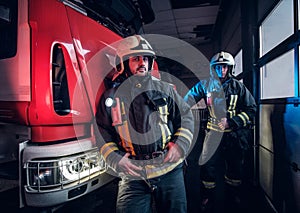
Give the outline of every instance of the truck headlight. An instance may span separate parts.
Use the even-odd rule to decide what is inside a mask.
[[[27,178],[27,184],[26,186],[29,191],[39,191],[58,190],[66,187],[70,184],[77,184],[83,182],[96,176],[106,171],[106,165],[100,154],[97,149],[91,151],[80,154],[57,159],[51,160],[32,160],[26,163],[25,166]]]
[[[79,180],[92,174],[98,171],[104,171],[106,168],[103,160],[100,156],[99,152],[91,152],[93,153],[88,153],[84,155],[71,159],[69,159],[63,160],[59,162],[60,164],[61,172],[63,176],[64,180],[69,181]]]
[[[28,182],[30,186],[36,189],[41,190],[41,188],[48,187],[56,187],[60,185],[61,181],[61,173],[59,167],[58,162],[29,162],[27,168],[27,172]]]

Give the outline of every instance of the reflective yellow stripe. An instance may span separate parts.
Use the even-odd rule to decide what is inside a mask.
[[[162,122],[159,122],[159,124],[162,136],[162,148],[164,148],[169,140],[171,139],[171,133],[168,126],[167,127],[168,120],[167,116],[169,115],[168,108],[168,106],[166,105],[162,106],[159,106],[158,109],[160,118]],[[164,100],[166,100],[165,98]]]
[[[162,148],[164,149],[166,145],[166,143],[170,140],[171,136],[170,137],[170,132],[167,126],[164,124],[159,123],[160,131],[161,129],[162,139]]]
[[[103,152],[103,157],[105,161],[107,157],[110,153],[111,153],[118,150],[118,149],[119,148],[115,147],[113,148],[112,148],[108,150],[104,153]]]
[[[169,115],[168,110],[168,109],[167,105],[163,105],[165,106],[159,106],[158,108],[160,115],[161,120],[166,123],[167,123],[167,116]]]
[[[192,141],[193,137],[192,133],[187,129],[183,128],[179,128],[178,131],[173,135],[176,136],[180,136],[185,137],[188,141]]]
[[[109,142],[105,143],[102,147],[101,146],[100,153],[103,153],[104,150],[107,149],[114,147],[117,147],[115,143],[113,142]]]
[[[166,135],[164,129],[163,124],[159,123],[159,128],[160,126],[162,137],[162,141],[164,145],[166,142]]]
[[[243,112],[239,114],[238,113],[238,117],[239,117],[243,120],[243,124],[245,124],[242,126],[246,126],[248,121],[249,121],[249,119],[248,115],[244,112]]]
[[[100,152],[103,156],[104,160],[106,160],[107,156],[114,151],[117,151],[118,149],[117,145],[113,142],[109,142],[105,144],[101,147]]]
[[[189,129],[181,127],[180,129],[179,127],[179,130],[184,132],[190,136],[192,138],[193,138],[193,134],[192,133]]]
[[[202,181],[203,184],[205,188],[210,189],[217,187],[216,186],[216,182]]]
[[[224,130],[220,129],[220,128],[218,125],[214,124],[213,124],[210,122],[207,123],[207,128],[215,131],[222,132],[229,132],[233,131],[230,129],[226,129]]]
[[[145,166],[146,174],[146,179],[148,179],[160,176],[165,174],[171,171],[177,166],[181,163],[182,163],[184,159],[180,159],[178,162],[174,163],[165,163],[161,165],[157,166],[153,165],[147,165]]]
[[[239,179],[232,179],[228,178],[225,174],[225,182],[229,184],[230,185],[234,186],[238,186],[241,185],[242,181]]]
[[[234,116],[235,116],[236,113],[235,108],[236,110],[236,105],[238,97],[237,95],[231,95],[230,98],[230,103],[227,111],[228,111],[230,115],[230,119],[231,118]]]
[[[165,106],[159,106],[159,111],[161,114],[165,114],[168,115],[169,113],[168,114],[168,109],[167,105],[163,105]]]

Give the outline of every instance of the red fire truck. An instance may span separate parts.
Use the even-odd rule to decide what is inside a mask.
[[[20,207],[26,206],[41,207],[53,206],[82,196],[104,185],[113,179],[106,171],[106,166],[101,157],[95,141],[94,116],[97,99],[105,87],[98,81],[103,81],[105,72],[109,67],[105,61],[95,60],[97,52],[130,33],[137,33],[142,23],[152,21],[151,17],[143,20],[142,13],[150,9],[146,6],[148,1],[62,0],[0,0],[0,89],[0,192],[12,187],[19,187]]]

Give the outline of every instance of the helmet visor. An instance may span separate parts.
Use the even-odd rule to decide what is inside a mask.
[[[133,53],[135,54],[131,54],[123,56],[123,61],[125,61],[129,59],[129,58],[136,57],[140,57],[140,56],[144,58],[147,58],[148,61],[151,61],[156,58],[155,57],[154,55],[150,55],[148,52],[148,54],[138,53]]]

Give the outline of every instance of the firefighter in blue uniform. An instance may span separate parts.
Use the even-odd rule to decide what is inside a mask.
[[[144,213],[150,212],[154,202],[158,212],[186,212],[186,196],[183,173],[183,164],[191,146],[194,128],[193,117],[188,105],[170,84],[154,79],[149,72],[152,68],[155,54],[149,43],[141,35],[136,35],[125,38],[116,45],[116,60],[118,75],[115,79],[118,85],[104,92],[100,100],[96,116],[98,127],[103,140],[100,151],[108,165],[120,178],[117,201],[117,212]]]
[[[185,101],[191,106],[204,98],[209,112],[209,118],[207,124],[207,128],[202,151],[199,161],[201,168],[200,172],[202,189],[202,205],[203,211],[208,211],[213,207],[216,188],[217,172],[224,171],[225,191],[225,196],[227,199],[230,195],[239,203],[242,178],[242,171],[245,152],[249,146],[249,141],[252,137],[251,128],[256,111],[256,104],[254,98],[244,84],[234,78],[232,75],[235,65],[234,59],[230,53],[222,51],[213,56],[210,62],[210,68],[211,76],[209,80],[202,80],[192,87],[184,97]],[[219,168],[218,165],[224,165]]]

